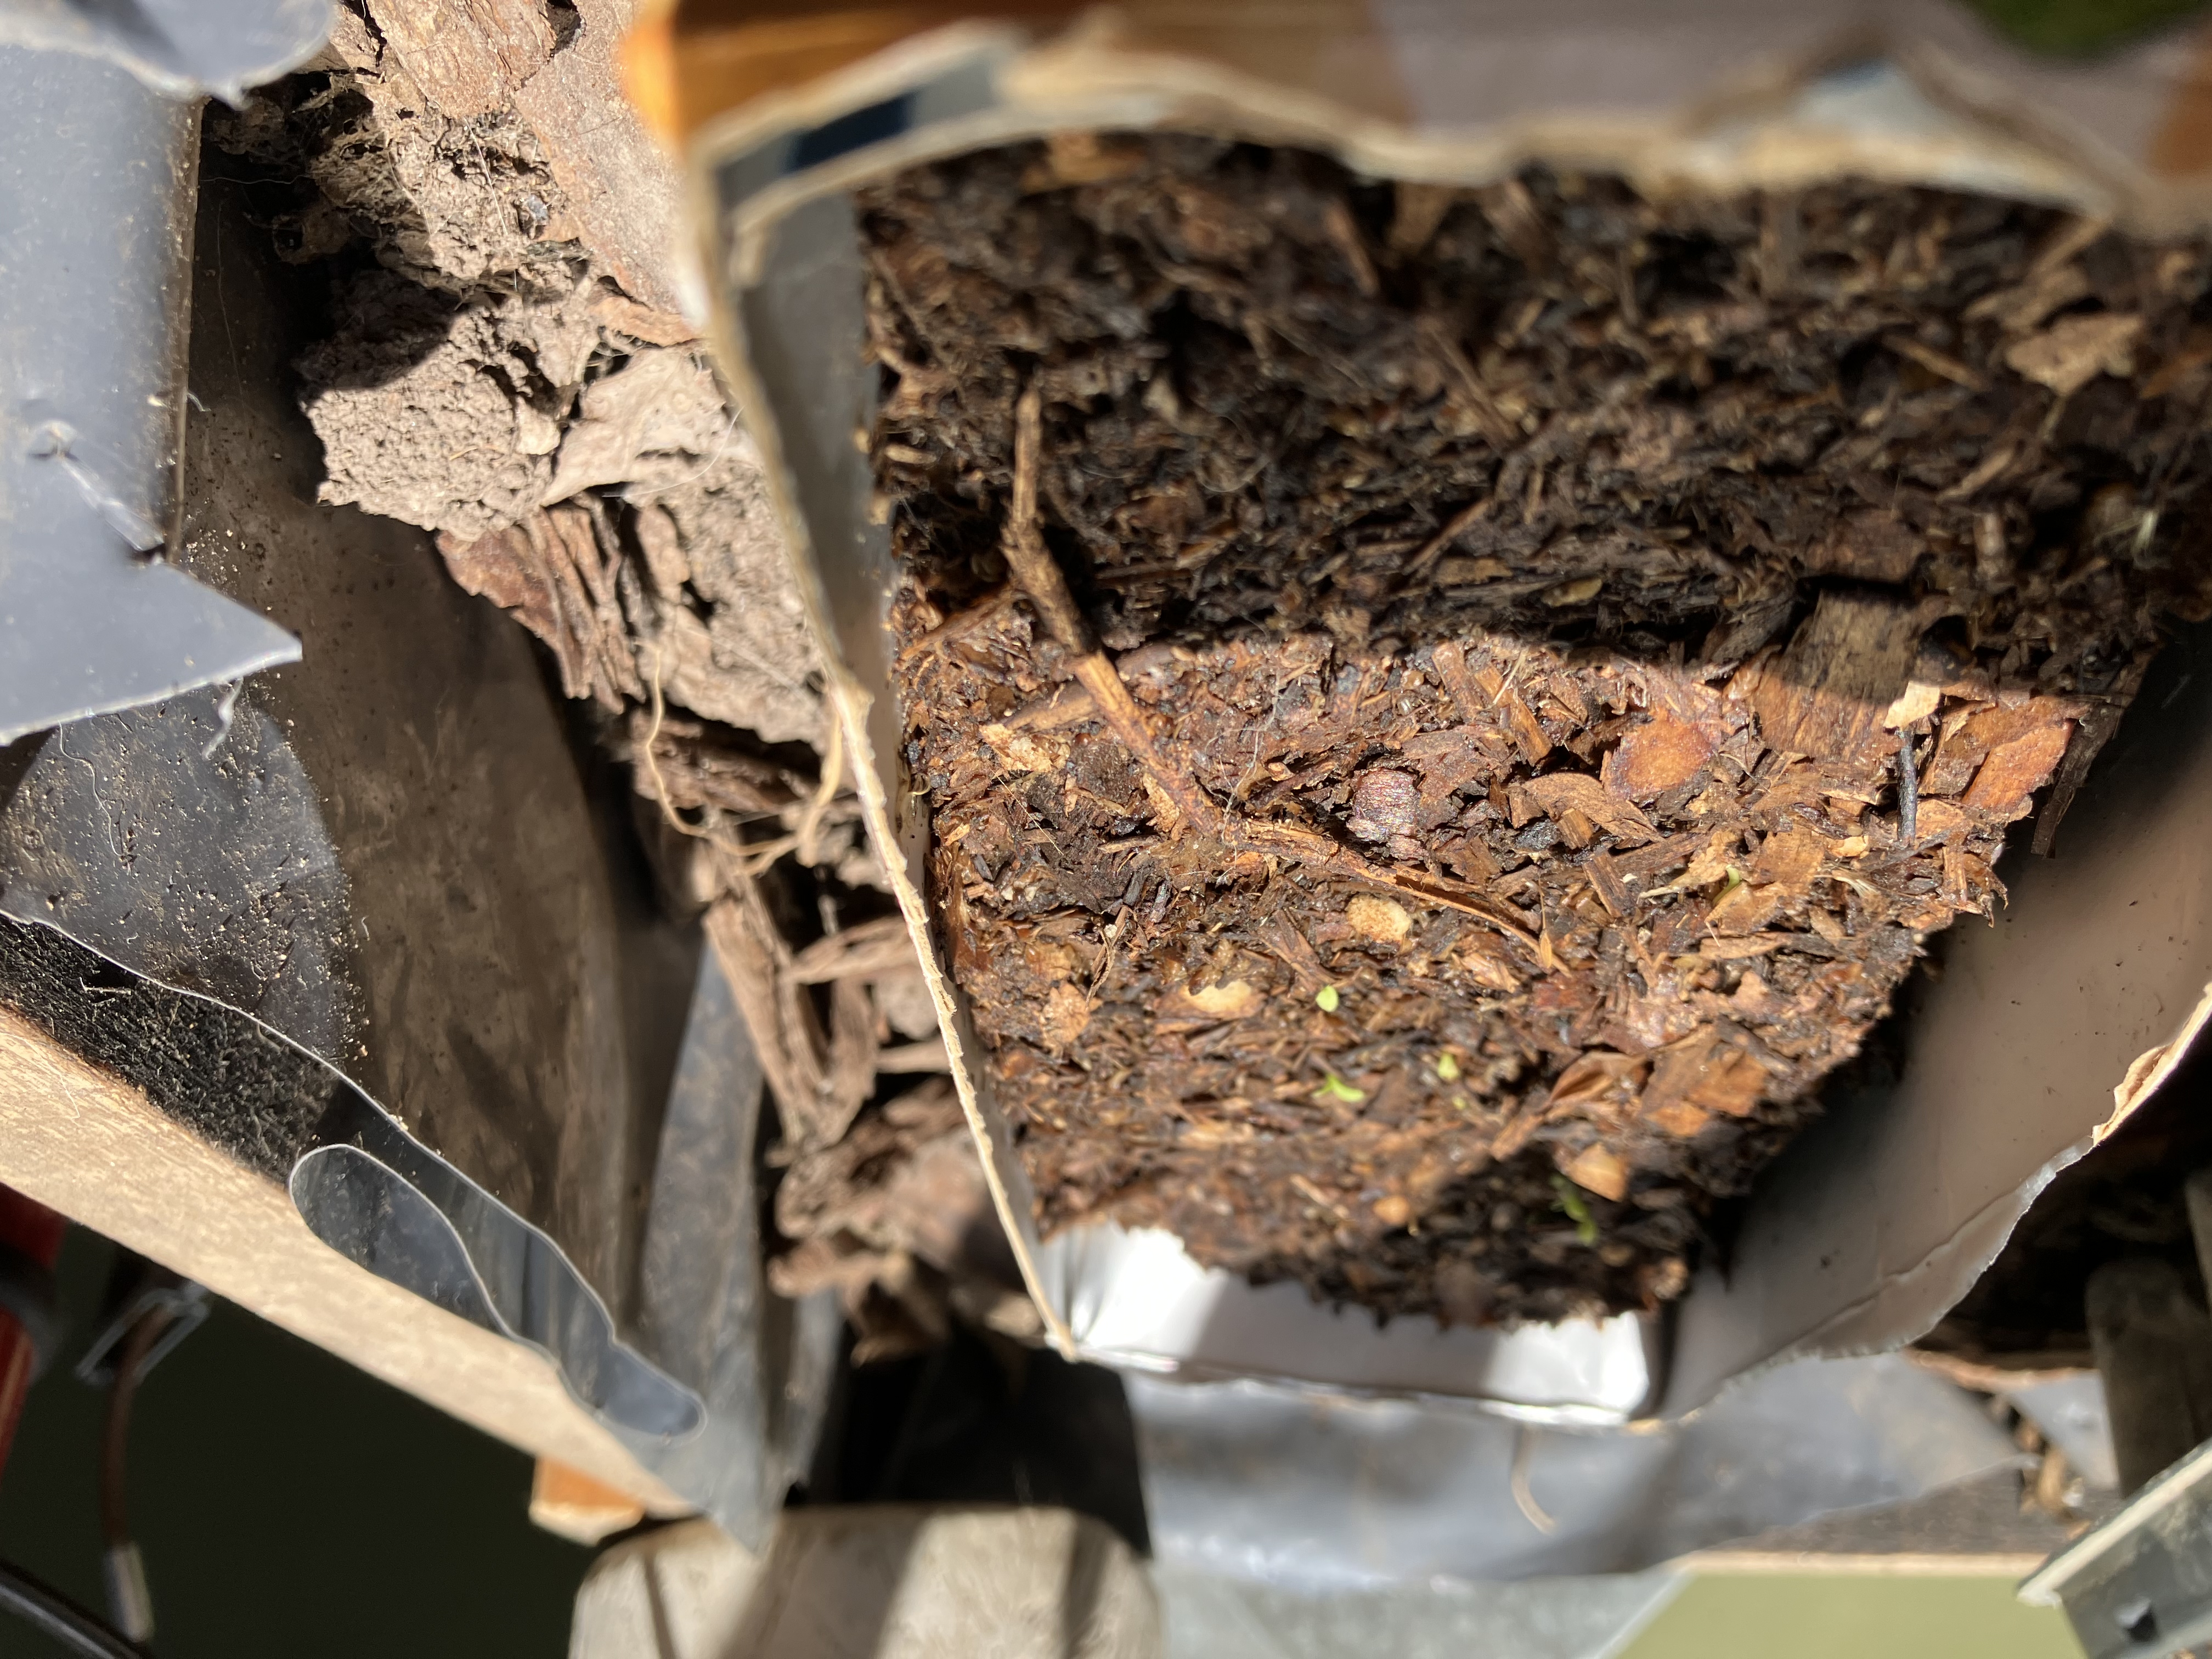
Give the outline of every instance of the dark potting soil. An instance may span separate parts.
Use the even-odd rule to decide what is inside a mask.
[[[1172,1230],[1200,1261],[1389,1313],[1542,1319],[1650,1306],[1680,1292],[1705,1222],[1814,1112],[1820,1079],[1859,1047],[1932,931],[2002,902],[1992,861],[2047,786],[2036,837],[2048,836],[2156,649],[2160,615],[2206,613],[2206,248],[2136,240],[2044,206],[1850,182],[1797,192],[1648,200],[1619,181],[1535,170],[1480,191],[1373,182],[1311,155],[1181,136],[1012,145],[914,170],[860,195],[883,399],[872,451],[905,578],[894,610],[908,765],[933,822],[931,897],[1049,1230],[1097,1218]]]

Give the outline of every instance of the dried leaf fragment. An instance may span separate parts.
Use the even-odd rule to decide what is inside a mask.
[[[1707,913],[1707,924],[1717,933],[1727,935],[1749,935],[1758,933],[1778,915],[1785,901],[1788,890],[1778,884],[1755,886],[1747,882],[1730,887]]]
[[[2131,372],[2132,349],[2144,329],[2143,319],[2139,315],[2102,313],[2063,318],[2042,332],[2020,341],[2005,349],[2004,360],[2017,374],[2047,387],[2062,398],[2069,397],[2102,373],[2125,375]]]
[[[1011,774],[1025,775],[1057,771],[1066,764],[1072,746],[1068,739],[1014,730],[1006,725],[993,723],[980,727],[979,735],[1005,763]]]
[[[1915,723],[1935,712],[1941,700],[1941,687],[1916,678],[1911,682],[1885,713],[1882,722],[1884,728],[1893,731]]]
[[[1542,603],[1551,608],[1560,608],[1584,603],[1595,597],[1603,586],[1604,577],[1594,575],[1563,582],[1547,590],[1540,596]]]
[[[1687,1097],[1691,1103],[1738,1118],[1749,1115],[1759,1102],[1769,1079],[1765,1066],[1747,1052],[1731,1048],[1719,1055],[1698,1080]]]
[[[1780,831],[1767,837],[1749,872],[1748,879],[1754,885],[1778,884],[1796,892],[1803,890],[1824,862],[1829,849],[1828,839],[1814,830],[1802,829]]]
[[[1562,772],[1533,779],[1509,788],[1512,821],[1517,829],[1540,815],[1559,820],[1568,811],[1577,811],[1622,839],[1641,842],[1656,839],[1656,830],[1635,804],[1609,793],[1599,779],[1585,774]]]
[[[1966,811],[1948,800],[1932,799],[1920,803],[1917,815],[1915,844],[1924,846],[1944,841],[1968,825],[1972,821]]]
[[[2010,822],[2028,811],[2033,793],[2045,783],[2064,754],[2072,728],[2071,720],[2060,720],[1990,748],[1963,798],[1965,805]]]
[[[1684,1100],[1676,1100],[1644,1111],[1645,1119],[1669,1134],[1683,1139],[1693,1137],[1711,1121],[1713,1115],[1702,1107]]]
[[[1457,960],[1462,971],[1477,984],[1497,992],[1508,993],[1520,989],[1523,977],[1493,943],[1483,936],[1476,935],[1466,939],[1458,949]]]
[[[1601,1103],[1632,1103],[1650,1068],[1649,1062],[1632,1055],[1603,1050],[1591,1050],[1580,1056],[1564,1070],[1552,1089],[1546,1103],[1547,1115],[1570,1108],[1585,1110]]]

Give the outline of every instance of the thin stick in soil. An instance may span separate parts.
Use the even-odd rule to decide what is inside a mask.
[[[1072,673],[1094,700],[1097,714],[1137,761],[1157,806],[1164,806],[1174,821],[1169,833],[1184,829],[1231,849],[1279,858],[1323,873],[1451,908],[1471,915],[1534,951],[1540,951],[1540,940],[1498,913],[1497,906],[1450,884],[1411,878],[1375,865],[1318,832],[1297,825],[1243,819],[1227,812],[1207,795],[1187,768],[1174,762],[1157,739],[1113,661],[1099,647],[1038,526],[1037,484],[1042,443],[1042,395],[1034,383],[1022,392],[1016,403],[1014,482],[1003,550],[1017,585],[1036,608],[1052,635],[1073,655]]]

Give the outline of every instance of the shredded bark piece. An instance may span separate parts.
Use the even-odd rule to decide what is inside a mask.
[[[299,361],[302,402],[323,443],[323,495],[430,528],[456,580],[509,611],[547,647],[564,692],[596,706],[580,723],[632,767],[662,898],[678,915],[708,915],[775,1093],[776,1132],[764,1185],[784,1167],[820,1172],[849,1137],[928,1166],[930,1193],[982,1191],[980,1165],[964,1139],[878,1145],[878,1109],[921,1074],[948,1068],[930,997],[850,793],[758,457],[676,303],[665,263],[676,227],[675,175],[623,108],[612,56],[628,12],[622,0],[471,0],[466,9],[354,0],[316,64],[209,118],[210,137],[252,173],[255,209],[303,283],[331,290],[332,331]],[[781,1283],[839,1285],[865,1358],[909,1351],[941,1335],[955,1315],[1016,1331],[990,1225],[954,1253],[916,1232],[929,1204],[879,1207],[864,1238],[841,1223],[766,1239]],[[835,1166],[871,1190],[890,1177],[871,1164]],[[943,1167],[965,1158],[965,1187]]]

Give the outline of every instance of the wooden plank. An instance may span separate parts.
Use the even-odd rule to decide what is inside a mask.
[[[2089,1334],[2105,1390],[2122,1493],[2130,1495],[2212,1434],[2212,1322],[2196,1303],[2176,1266],[2163,1258],[2145,1256],[2107,1261],[2089,1275],[2084,1297]]]
[[[1900,1502],[1843,1510],[1682,1556],[1674,1565],[1686,1571],[1701,1574],[1928,1577],[2023,1577],[2087,1526],[2087,1516],[2063,1520],[2022,1503],[2020,1474],[2007,1467]]]
[[[528,1512],[534,1525],[577,1543],[593,1547],[612,1534],[636,1525],[645,1518],[645,1509],[630,1495],[556,1460],[540,1456],[535,1467]]]
[[[651,1474],[568,1395],[549,1363],[534,1352],[494,1334],[379,1279],[328,1249],[307,1229],[282,1187],[240,1166],[155,1109],[143,1093],[64,1048],[11,1011],[0,1007],[0,1182],[208,1287],[270,1322],[486,1432],[539,1455],[551,1457],[626,1495],[654,1516],[688,1514],[692,1507]]]

